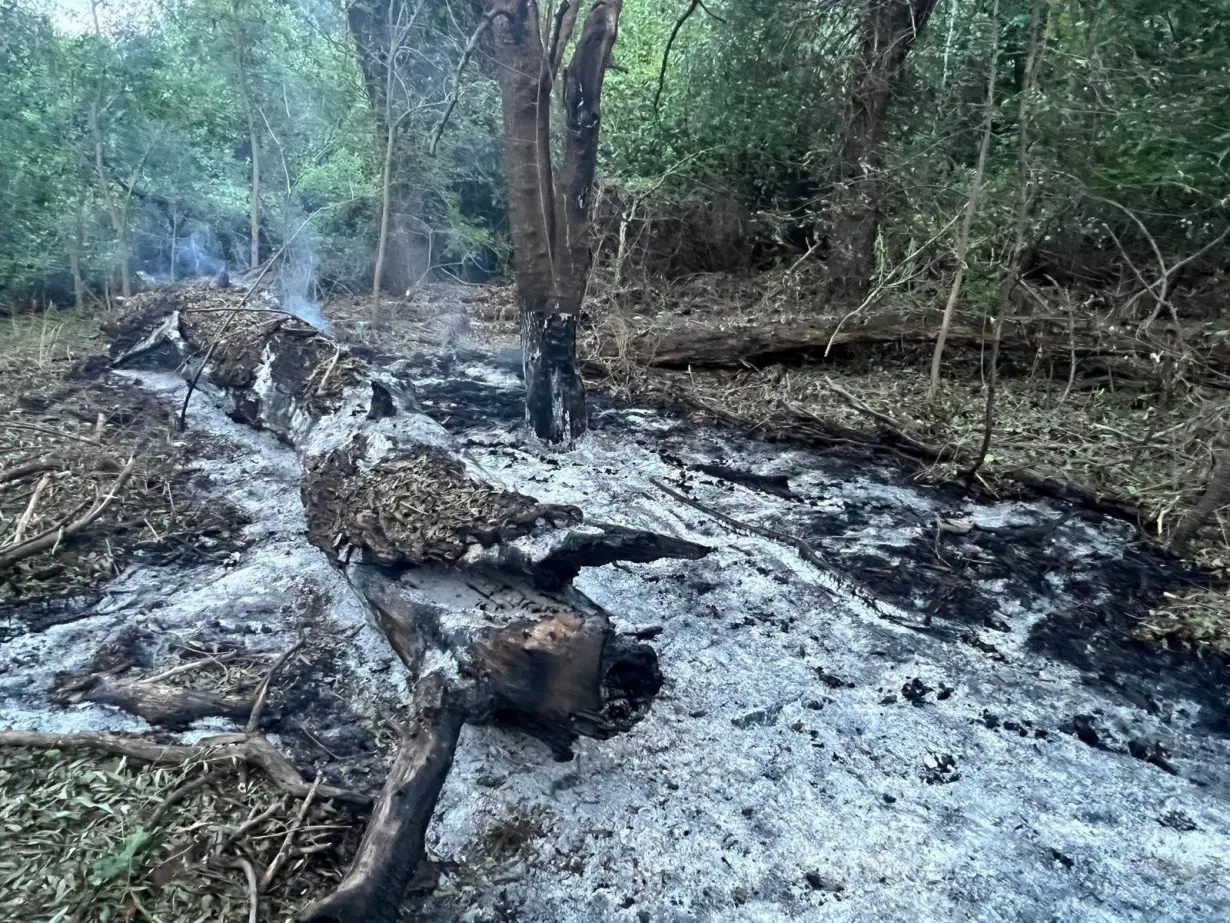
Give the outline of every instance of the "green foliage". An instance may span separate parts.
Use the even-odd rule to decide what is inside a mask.
[[[126,877],[131,871],[135,859],[147,846],[154,842],[154,836],[139,826],[126,836],[121,847],[115,851],[100,857],[92,863],[89,878],[89,883],[95,887],[100,887],[122,877]],[[85,796],[77,796],[84,800],[87,807],[97,807]]]
[[[1028,103],[1031,212],[1026,244],[1038,251],[1097,250],[1108,263],[1118,258],[1107,225],[1137,258],[1151,259],[1149,244],[1125,213],[1098,200],[1110,199],[1142,217],[1156,240],[1172,254],[1189,253],[1222,231],[1230,215],[1230,1],[1188,0],[1160,6],[1147,0],[1051,0],[1044,4],[1043,49],[1037,84]],[[606,179],[633,189],[671,171],[660,195],[679,189],[732,191],[747,209],[770,207],[820,219],[834,154],[846,115],[850,63],[858,44],[857,20],[865,4],[768,0],[707,4],[725,23],[696,10],[675,41],[658,114],[651,107],[666,37],[687,3],[665,0],[629,0],[625,7],[604,125]],[[1019,195],[1016,161],[1021,97],[1034,0],[1001,0],[999,23],[991,23],[989,2],[961,0],[938,5],[909,60],[891,110],[887,152],[891,197],[881,244],[889,266],[930,240],[932,254],[942,254],[953,233],[943,233],[966,200],[977,156],[991,42],[1000,44],[1001,63],[991,156],[970,259],[990,266],[1002,260],[1014,225]]]
[[[167,274],[172,249],[193,240],[235,263],[246,261],[251,172],[250,114],[262,164],[262,251],[266,255],[308,221],[303,240],[315,242],[315,269],[328,279],[361,287],[370,276],[378,219],[383,150],[379,91],[368,91],[340,0],[156,0],[136,16],[108,6],[98,34],[88,20],[71,29],[45,0],[0,0],[0,288],[18,293],[67,268],[75,249],[88,282],[115,281],[119,257],[107,198],[122,209],[133,267]],[[850,65],[858,45],[859,0],[711,0],[678,29],[657,103],[663,53],[687,0],[626,0],[604,100],[602,179],[652,209],[691,200],[730,214],[777,213],[796,247],[821,231],[834,157],[847,117]],[[1173,254],[1190,252],[1221,232],[1230,211],[1230,0],[1184,0],[1161,7],[1146,0],[1047,0],[1038,84],[1028,102],[1030,216],[1026,242],[1036,252],[1089,250],[1117,259],[1110,230],[1137,256],[1148,258],[1148,242],[1116,203],[1140,216],[1160,245]],[[974,227],[970,278],[992,277],[1012,235],[1020,189],[1016,164],[1022,89],[1034,0],[1001,0],[999,22],[992,24],[985,0],[939,3],[908,63],[891,111],[886,153],[891,194],[879,248],[886,267],[925,247],[930,265],[950,268],[951,222],[965,203],[977,157],[989,48],[998,42],[1002,61],[985,193]],[[396,124],[399,203],[429,240],[435,263],[459,274],[506,257],[500,106],[481,48],[462,76],[458,104],[433,154],[429,149],[475,19],[471,7],[438,1],[424,5],[397,60],[406,98]],[[972,285],[971,299],[994,306],[993,286]],[[98,176],[95,146],[100,139],[105,181]]]
[[[250,148],[246,115],[253,114],[264,176],[260,206],[267,251],[321,207],[371,199],[374,187],[373,127],[358,66],[345,42],[345,24],[339,10],[326,7],[314,11],[269,0],[169,0],[140,12],[145,19],[101,19],[100,27],[70,28],[26,4],[10,2],[0,8],[0,145],[5,151],[0,180],[7,193],[0,203],[0,286],[12,292],[32,289],[46,274],[65,271],[80,227],[83,275],[97,284],[116,275],[119,258],[106,197],[118,206],[130,235],[130,265],[162,276],[172,272],[171,253],[194,233],[229,260],[246,252],[246,217],[250,200]],[[370,238],[369,222],[334,225],[332,233]],[[97,113],[98,134],[92,131],[91,113]]]

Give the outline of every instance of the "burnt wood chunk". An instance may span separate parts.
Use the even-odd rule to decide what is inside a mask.
[[[228,696],[221,696],[159,683],[120,683],[107,676],[97,676],[81,695],[84,700],[113,706],[144,719],[151,724],[165,727],[172,730],[184,730],[195,721],[208,717],[223,717],[238,721],[246,720],[251,710],[251,701]]]

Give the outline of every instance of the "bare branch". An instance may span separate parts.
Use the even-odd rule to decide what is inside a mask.
[[[664,51],[657,87],[654,97],[653,108],[655,115],[659,112],[660,99],[663,91],[670,53],[676,38],[683,26],[701,4],[700,0],[690,0],[689,6],[674,24]]]
[[[445,128],[454,111],[459,99],[462,74],[472,55],[484,35],[498,16],[507,15],[505,11],[496,10],[484,16],[467,43],[458,64],[453,81],[453,88],[448,100],[445,112],[434,128],[429,151],[434,156]]]
[[[676,22],[669,37],[664,53],[657,87],[654,98],[653,108],[656,116],[659,109],[660,98],[664,89],[664,84],[670,53],[675,40],[680,30],[695,10],[699,8],[716,21],[725,24],[726,20],[712,11],[702,0],[691,0],[689,6]]]

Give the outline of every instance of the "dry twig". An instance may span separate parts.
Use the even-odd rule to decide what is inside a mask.
[[[312,785],[304,799],[296,816],[286,834],[278,853],[267,868],[262,878],[260,886],[261,892],[266,891],[290,856],[294,838],[299,829],[302,825],[321,783],[322,773],[318,770]]]
[[[246,728],[248,735],[256,732],[259,726],[259,722],[268,694],[271,682],[275,675],[287,661],[303,647],[305,642],[302,637],[297,643],[278,657],[264,677],[257,690],[251,713]]]

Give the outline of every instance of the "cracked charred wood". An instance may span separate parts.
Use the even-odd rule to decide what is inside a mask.
[[[347,571],[351,583],[370,606],[383,633],[412,676],[423,677],[439,671],[449,676],[473,723],[494,722],[518,728],[546,743],[557,760],[571,759],[571,746],[580,735],[604,740],[630,729],[647,714],[662,682],[654,649],[616,632],[606,612],[573,589],[566,602],[514,582],[497,572],[469,572],[463,582],[453,581],[447,573],[410,569],[397,576],[371,565],[352,565]]]
[[[426,831],[450,768],[466,713],[446,681],[437,674],[421,680],[416,690],[413,707],[396,757],[349,871],[335,891],[300,914],[300,923],[395,923],[401,916],[401,904],[424,858]]]
[[[303,452],[312,431],[321,419],[358,410],[374,418],[418,409],[409,390],[392,376],[371,366],[319,330],[281,309],[266,295],[250,302],[238,289],[219,289],[200,282],[164,288],[130,299],[131,310],[103,327],[112,340],[110,353],[113,367],[135,367],[176,371],[226,405],[231,416],[238,421],[265,430]]]

